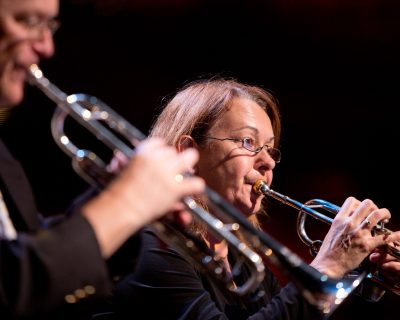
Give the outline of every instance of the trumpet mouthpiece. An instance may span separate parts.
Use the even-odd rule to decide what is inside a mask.
[[[261,180],[257,180],[253,185],[253,190],[258,194],[262,194],[270,190],[269,186],[267,184],[264,180],[260,179]]]

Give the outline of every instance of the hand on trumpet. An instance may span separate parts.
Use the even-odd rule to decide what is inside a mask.
[[[369,257],[369,261],[377,266],[379,270],[381,275],[395,282],[399,283],[400,277],[400,262],[398,258],[391,255],[385,247],[378,248],[373,251]],[[386,240],[388,245],[396,249],[400,249],[400,231],[396,231],[391,233]]]
[[[117,155],[110,169],[120,171],[116,177],[104,190],[100,195],[86,204],[82,210],[92,224],[99,239],[115,239],[115,243],[109,242],[100,244],[106,257],[123,241],[121,233],[129,235],[151,222],[161,217],[170,210],[181,209],[182,204],[177,204],[182,197],[189,195],[201,193],[205,187],[204,181],[198,177],[190,177],[183,179],[180,173],[185,171],[196,163],[198,159],[198,152],[192,149],[178,154],[174,148],[167,146],[160,138],[150,138],[137,145],[134,156],[129,160]],[[123,230],[119,229],[104,228],[105,223],[99,223],[101,216],[105,219],[110,219],[110,211],[115,212],[111,219],[120,219],[125,221]],[[180,216],[181,221],[188,221],[188,216]],[[114,232],[116,237],[110,237],[109,232]]]
[[[338,213],[335,217],[318,253],[311,265],[320,271],[332,277],[342,277],[347,273],[357,268],[365,258],[369,256],[376,248],[388,244],[395,235],[379,234],[373,235],[372,229],[381,221],[388,221],[391,215],[389,211],[384,208],[378,208],[370,199],[360,201],[353,197],[348,197]],[[397,234],[396,238],[400,238]]]
[[[181,202],[177,202],[171,207],[169,214],[164,218],[171,219],[180,224],[185,226],[190,224],[192,220],[192,215],[187,211],[187,207]],[[118,150],[115,152],[113,157],[110,162],[107,166],[107,171],[113,174],[117,174],[123,170],[127,166],[129,162],[129,158]],[[178,179],[180,183],[182,178],[183,180],[183,175],[178,174],[175,176],[175,180]],[[157,138],[151,138],[151,140],[160,140]]]

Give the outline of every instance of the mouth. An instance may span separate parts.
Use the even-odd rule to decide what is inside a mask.
[[[16,82],[25,82],[27,78],[27,74],[25,69],[20,67],[14,69],[11,75],[11,79]]]
[[[266,183],[269,187],[270,183],[267,180],[263,179],[257,179],[253,180],[249,180],[248,182],[245,183],[251,185],[251,194],[253,194],[257,196],[258,197],[264,197],[264,195],[260,192],[258,192],[255,188],[255,184],[256,186],[257,182],[262,181],[266,182]]]
[[[21,62],[16,62],[13,68],[19,72],[24,73],[25,80],[27,78],[30,72],[30,68],[33,64],[37,64],[36,63],[35,61],[31,62],[27,62],[19,61]]]
[[[16,63],[12,69],[12,76],[13,80],[17,81],[21,81],[25,82],[27,78],[28,74],[28,70],[26,66],[24,64],[20,63]]]

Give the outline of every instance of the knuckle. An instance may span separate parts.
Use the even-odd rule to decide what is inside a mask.
[[[369,199],[366,199],[362,201],[363,206],[367,208],[371,208],[376,206],[375,205],[373,201]]]

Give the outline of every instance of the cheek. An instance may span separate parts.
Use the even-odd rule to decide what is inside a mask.
[[[225,162],[225,163],[221,171],[222,171],[230,185],[232,187],[240,188],[246,180],[246,178],[250,173],[252,169],[251,165],[249,163],[245,157],[237,157]]]
[[[251,177],[254,176],[254,163],[251,157],[241,157],[236,160],[239,160],[234,163],[233,170],[234,174],[238,183],[243,184],[244,184],[251,180]]]
[[[229,198],[236,197],[238,194],[243,193],[243,186],[248,179],[252,172],[254,163],[252,158],[247,156],[242,153],[220,150],[205,150],[208,151],[200,154],[200,160],[198,164],[199,174],[201,176],[206,180],[207,185],[224,196]]]
[[[239,188],[239,184],[242,179],[235,165],[232,164],[231,161],[226,161],[216,165],[209,162],[199,164],[199,175],[204,178],[208,186],[216,191],[224,197],[231,198],[232,194],[236,193],[238,188]]]
[[[248,161],[248,158],[243,157],[241,158],[237,158],[238,161],[234,161],[228,169],[227,180],[226,186],[228,190],[227,191],[231,197],[241,201],[248,202],[252,187],[251,184],[251,179],[253,170],[252,168],[251,161]]]

